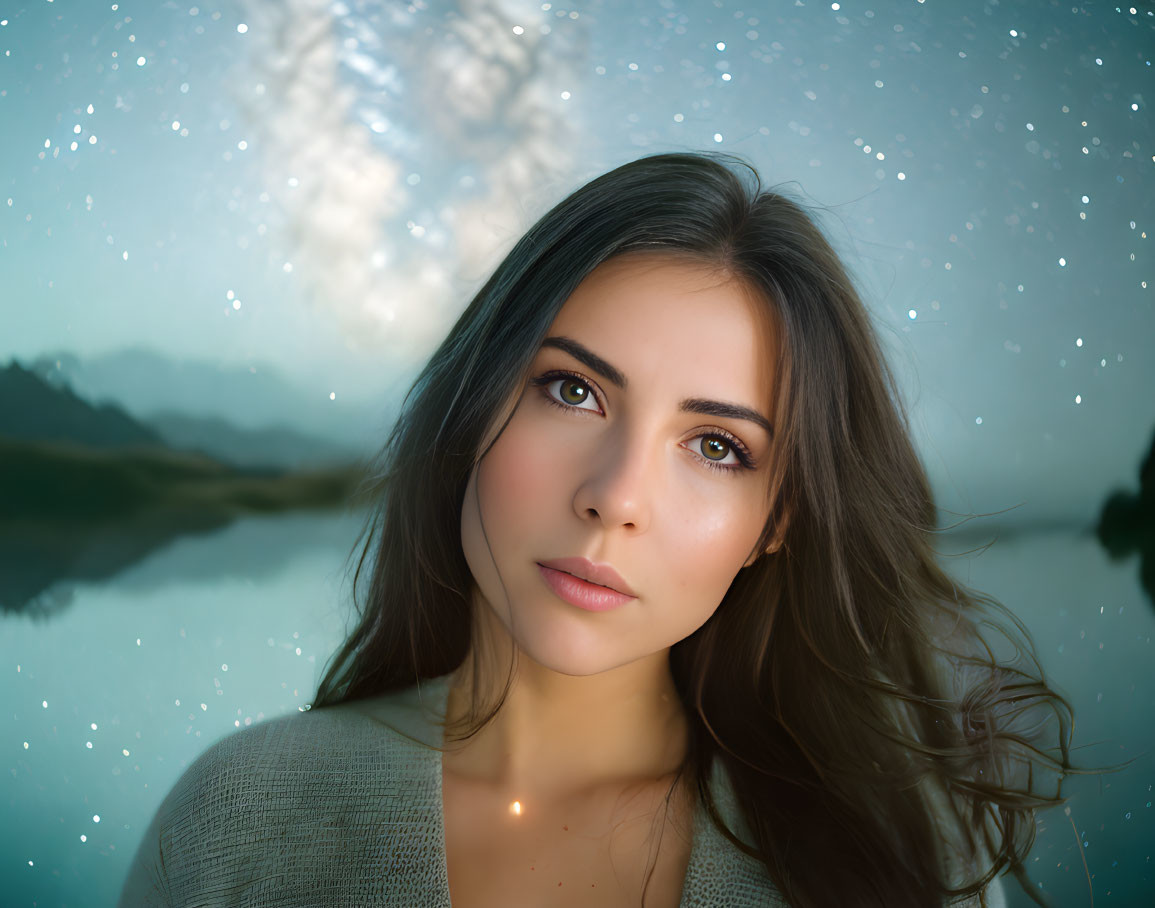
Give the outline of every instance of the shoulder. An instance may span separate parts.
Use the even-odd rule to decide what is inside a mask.
[[[281,812],[312,803],[315,796],[330,796],[342,789],[356,790],[393,777],[378,771],[396,758],[400,743],[389,730],[354,709],[343,706],[278,717],[233,733],[211,745],[184,772],[163,805],[169,823],[185,822],[208,834],[235,830],[256,798],[275,803]]]
[[[334,773],[355,780],[356,756],[368,750],[375,756],[388,756],[395,750],[397,742],[387,725],[374,722],[352,703],[334,707],[305,711],[267,720],[225,736],[205,750],[189,767],[174,790],[194,791],[204,797],[230,799],[241,789],[270,786],[288,787],[299,790],[307,778],[326,777]]]
[[[771,879],[763,863],[739,849],[721,831],[702,803],[698,801],[694,816],[693,846],[683,885],[682,908],[744,908],[756,905],[778,908],[787,904]],[[729,831],[747,846],[753,847],[754,838],[739,807],[729,774],[720,759],[714,759],[709,776],[709,787],[718,817]]]
[[[174,816],[183,815],[190,798],[199,803],[198,822],[216,825],[235,822],[232,816],[202,809],[216,805],[225,808],[247,805],[246,798],[257,794],[274,799],[284,809],[296,804],[316,805],[315,798],[332,798],[344,792],[358,794],[417,784],[435,767],[437,755],[427,746],[440,743],[430,727],[430,714],[413,712],[414,695],[407,691],[356,701],[281,716],[228,735],[209,747],[188,768],[165,802]]]
[[[121,905],[177,905],[224,887],[245,903],[262,904],[261,895],[292,888],[327,896],[355,896],[359,868],[371,865],[400,871],[420,863],[426,870],[435,855],[427,828],[439,796],[439,755],[399,734],[388,722],[394,712],[387,700],[377,700],[374,710],[353,702],[272,719],[231,734],[212,745],[193,762],[169,792],[145,834],[121,896]],[[421,849],[404,839],[415,834]]]

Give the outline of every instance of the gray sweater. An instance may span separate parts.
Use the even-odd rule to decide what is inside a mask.
[[[186,771],[160,806],[132,863],[120,897],[120,908],[175,906],[267,908],[297,906],[387,906],[451,908],[444,845],[440,754],[441,730],[448,694],[447,675],[403,692],[269,720],[230,735],[210,747]],[[681,908],[746,908],[785,905],[761,864],[736,848],[717,830],[699,804],[695,815],[690,860],[682,889]],[[741,840],[752,841],[721,765],[716,761],[711,786],[723,818]],[[1001,888],[991,887],[986,904],[1003,906]]]

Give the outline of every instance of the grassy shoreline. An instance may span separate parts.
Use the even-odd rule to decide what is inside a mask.
[[[290,510],[339,508],[349,503],[362,476],[362,468],[355,464],[295,473],[273,468],[237,468],[197,453],[148,447],[100,449],[63,443],[0,438],[0,521],[35,522],[61,520],[102,521],[155,510],[225,517]]]

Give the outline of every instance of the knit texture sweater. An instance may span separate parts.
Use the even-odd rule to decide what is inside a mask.
[[[146,831],[121,892],[119,908],[226,908],[303,908],[307,906],[378,906],[450,908],[442,801],[440,747],[449,686],[446,675],[401,692],[272,719],[231,734],[208,748],[183,774],[166,798]],[[691,852],[679,908],[744,908],[785,905],[761,863],[740,851],[721,834],[699,803],[694,818]],[[715,761],[710,785],[722,817],[743,842],[752,842],[721,764]],[[1000,888],[990,887],[986,905],[1003,907]]]

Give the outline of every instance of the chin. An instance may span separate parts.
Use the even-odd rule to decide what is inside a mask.
[[[582,619],[605,617],[594,614],[586,614],[574,609],[573,620],[526,620],[523,613],[517,613],[516,626],[510,630],[521,660],[527,660],[534,665],[561,674],[577,677],[596,675],[628,663],[647,654],[642,652],[632,656],[621,651],[621,633]]]

